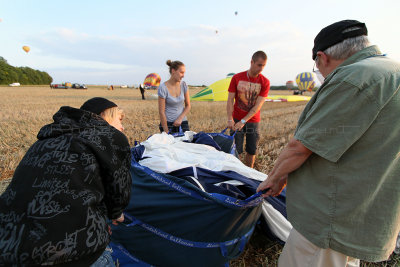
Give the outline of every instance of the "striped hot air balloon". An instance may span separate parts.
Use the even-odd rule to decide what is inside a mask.
[[[315,80],[315,76],[313,73],[309,72],[302,72],[296,76],[296,82],[299,89],[299,90],[306,91],[312,91],[316,84]]]
[[[161,77],[156,73],[151,73],[146,76],[146,77],[143,84],[145,85],[145,87],[154,89],[158,87],[159,86],[161,81]]]

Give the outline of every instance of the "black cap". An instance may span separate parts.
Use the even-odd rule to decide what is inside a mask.
[[[323,51],[332,46],[341,42],[346,39],[363,35],[369,35],[365,24],[355,20],[344,20],[332,24],[322,29],[319,33],[314,40],[314,46],[312,50],[312,59],[315,60],[318,51]],[[353,27],[360,27],[359,29],[355,29],[350,31],[345,31],[345,30]]]
[[[89,111],[98,115],[100,115],[100,113],[109,108],[116,107],[118,106],[113,102],[101,97],[95,97],[86,101],[80,108],[82,110],[84,110]]]

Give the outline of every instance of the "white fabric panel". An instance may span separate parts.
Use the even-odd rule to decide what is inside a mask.
[[[292,228],[292,226],[290,222],[277,210],[268,202],[264,200],[263,204],[262,205],[262,214],[266,220],[267,223],[273,233],[280,239],[285,242],[286,242],[287,239]]]
[[[139,162],[140,164],[160,173],[168,173],[180,169],[188,167],[199,167],[215,171],[234,171],[242,175],[255,180],[264,181],[267,177],[267,175],[248,167],[233,155],[217,150],[210,146],[200,144],[181,142],[189,137],[187,136],[177,139],[172,136],[165,133],[152,135],[148,140],[141,143],[145,148],[145,151],[142,157],[150,157]]]

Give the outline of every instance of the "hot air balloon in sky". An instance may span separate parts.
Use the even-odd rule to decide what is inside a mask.
[[[239,12],[235,11],[235,15],[238,15],[238,13]]]
[[[30,47],[28,46],[23,46],[22,48],[27,54],[30,50]]]
[[[144,81],[144,85],[153,89],[155,89],[159,86],[161,81],[161,77],[156,73],[151,73],[147,75]]]
[[[294,85],[294,82],[292,81],[287,81],[286,84],[286,88],[289,90],[293,89]]]
[[[296,76],[296,82],[298,86],[299,90],[306,91],[304,90],[310,91],[314,88],[316,83],[314,74],[310,72],[302,72]]]

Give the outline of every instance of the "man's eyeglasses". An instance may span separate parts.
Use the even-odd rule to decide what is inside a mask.
[[[317,77],[321,84],[323,84],[325,79],[321,73],[317,66],[318,56],[317,56],[314,61],[313,72],[314,73],[315,73]]]
[[[316,68],[317,60],[318,60],[318,56],[317,56],[314,61],[313,71],[314,73],[319,72],[318,68]]]

